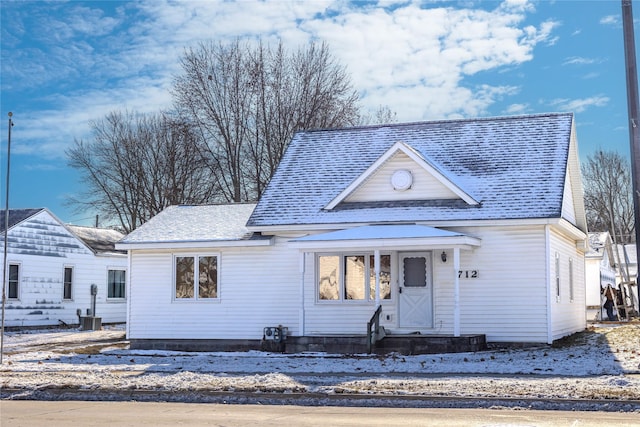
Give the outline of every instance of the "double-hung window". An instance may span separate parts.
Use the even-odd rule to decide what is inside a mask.
[[[370,301],[375,299],[376,284],[375,261],[375,255],[368,253],[361,254],[319,255],[317,259],[317,266],[318,300],[323,301]],[[380,255],[380,299],[391,299],[390,284],[390,255]]]
[[[19,299],[19,291],[20,269],[20,264],[9,264],[8,269],[8,292],[7,299]]]
[[[108,271],[107,298],[114,299],[125,299],[125,283],[126,271],[124,270],[109,269]]]
[[[64,267],[63,282],[63,300],[71,300],[72,298],[73,273],[73,267]]]
[[[219,255],[181,255],[174,257],[174,267],[175,277],[174,284],[175,300],[211,300],[219,298]]]

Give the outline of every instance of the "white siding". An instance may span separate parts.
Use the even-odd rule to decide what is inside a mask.
[[[587,307],[587,320],[599,320],[601,317],[601,304],[602,296],[600,292],[600,288],[601,284],[600,279],[600,271],[606,267],[602,264],[602,256],[591,256],[585,259],[585,303]]]
[[[560,263],[560,296],[558,300],[555,295],[555,284],[552,283],[551,315],[552,322],[551,327],[552,341],[575,332],[584,330],[586,326],[586,314],[585,310],[586,302],[585,267],[584,254],[576,248],[575,242],[562,236],[557,232],[552,231],[550,238],[550,256],[552,282],[555,277],[555,254],[558,253]],[[570,297],[570,259],[573,259],[573,301]]]
[[[461,334],[486,333],[487,341],[528,342],[546,342],[546,294],[544,227],[489,227],[456,229],[482,239],[482,246],[472,251],[461,251],[460,268],[462,272],[477,270],[478,278],[466,278],[464,272],[460,279],[460,290]],[[451,334],[453,326],[453,280],[449,264],[436,263],[437,271],[438,306],[436,306],[436,326],[442,325],[444,330]],[[453,257],[450,251],[449,258]]]
[[[364,182],[350,195],[344,200],[350,202],[408,200],[449,199],[455,199],[459,198],[454,192],[449,189],[424,169],[418,165],[404,153],[397,153],[383,165],[368,179]],[[410,189],[403,191],[395,191],[391,183],[391,177],[394,172],[400,169],[411,171],[413,178],[413,183]]]
[[[43,211],[9,231],[9,249],[7,259],[8,264],[19,264],[19,299],[7,299],[5,309],[5,324],[10,327],[56,325],[61,321],[68,324],[78,324],[77,309],[81,310],[82,315],[86,315],[86,310],[91,308],[90,285],[95,284],[99,287],[96,299],[96,315],[102,318],[102,323],[120,323],[126,321],[126,300],[107,300],[107,272],[109,267],[126,270],[127,261],[126,255],[96,256],[72,235],[46,211]],[[65,267],[73,267],[72,299],[68,300],[63,299],[63,276]]]
[[[216,250],[195,250],[155,253],[136,250],[132,252],[130,299],[131,307],[128,329],[130,339],[262,339],[263,327],[283,325],[288,327],[291,334],[298,334],[299,303],[300,299],[298,252],[281,245],[276,247],[227,248]],[[173,297],[173,255],[207,253],[217,252],[220,256],[219,265],[220,282],[218,286],[219,299],[215,301],[175,301]]]
[[[523,342],[547,342],[547,280],[545,270],[545,241],[544,226],[529,227],[479,227],[450,229],[468,234],[482,239],[482,246],[472,251],[461,251],[461,271],[478,271],[478,278],[460,278],[461,334],[486,334],[488,341]],[[374,302],[337,302],[317,301],[314,264],[315,257],[311,253],[306,256],[305,271],[305,315],[306,333],[310,335],[335,334],[362,334],[375,308]],[[449,250],[447,263],[443,263],[440,258],[441,251],[435,250],[433,254],[434,277],[433,281],[434,327],[421,333],[453,334],[453,290],[454,284],[453,251]],[[383,301],[382,325],[392,331],[398,328],[397,316],[398,280],[397,252],[392,253],[392,299]],[[576,284],[580,274],[576,268]]]
[[[173,301],[173,256],[177,254],[212,253],[211,249],[201,250],[152,252],[139,250],[132,251],[130,299],[129,339],[261,339],[264,326],[288,326],[291,335],[365,335],[367,323],[375,309],[375,301],[318,301],[315,269],[316,253],[305,253],[304,272],[300,272],[300,253],[288,246],[286,239],[276,239],[275,245],[267,247],[221,248],[213,251],[220,255],[219,302]],[[460,330],[462,334],[485,334],[489,342],[548,342],[548,294],[552,280],[547,274],[547,248],[545,225],[534,226],[492,227],[462,227],[453,229],[481,239],[481,246],[471,251],[461,251],[460,270],[465,271],[478,271],[478,278],[460,278]],[[574,274],[574,302],[565,301],[568,290],[568,270],[563,283],[561,301],[552,305],[554,339],[578,330],[580,314],[584,327],[584,259],[573,243],[554,233],[550,248],[561,251],[563,261],[573,256]],[[453,251],[449,249],[447,263],[440,260],[441,250],[433,250],[433,281],[434,325],[421,333],[453,334],[453,288],[454,284]],[[391,251],[391,299],[381,301],[383,307],[382,324],[391,331],[398,330],[397,306],[398,298],[398,251]],[[301,277],[305,279],[301,298]]]

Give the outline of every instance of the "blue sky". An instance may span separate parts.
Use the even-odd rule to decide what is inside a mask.
[[[353,2],[320,0],[300,1],[69,1],[1,1],[1,151],[2,209],[4,205],[8,111],[13,112],[11,148],[10,208],[47,207],[65,223],[92,224],[95,212],[76,213],[63,202],[83,189],[78,173],[66,166],[65,150],[77,139],[91,139],[89,121],[102,119],[110,111],[156,112],[171,106],[171,78],[180,72],[179,59],[184,49],[206,40],[226,40],[237,37],[259,37],[268,42],[282,41],[292,50],[313,40],[327,41],[334,56],[348,69],[364,110],[374,110],[381,105],[388,105],[400,122],[568,111],[575,112],[580,156],[584,159],[598,149],[615,150],[629,157],[629,143],[621,7],[620,0],[570,1],[405,1]],[[635,35],[637,47],[640,4],[634,3]]]

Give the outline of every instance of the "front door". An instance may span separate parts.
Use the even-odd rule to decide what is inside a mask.
[[[408,252],[400,254],[399,261],[400,276],[399,279],[399,326],[402,328],[429,328],[433,327],[432,293],[432,283],[431,252]]]

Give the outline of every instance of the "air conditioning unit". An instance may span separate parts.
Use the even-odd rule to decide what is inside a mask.
[[[263,331],[263,339],[267,341],[281,342],[285,340],[288,333],[288,327],[278,326],[276,327],[265,327]]]
[[[94,330],[92,331],[100,330],[102,329],[101,322],[101,317],[87,316],[86,317],[82,317],[80,318],[81,322],[81,329],[84,330]]]

